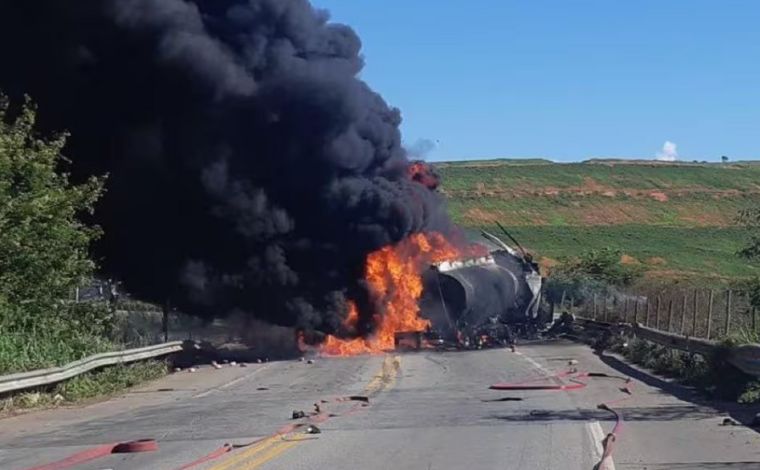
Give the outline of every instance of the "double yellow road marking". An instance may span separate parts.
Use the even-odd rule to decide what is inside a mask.
[[[392,356],[385,356],[381,369],[370,381],[365,388],[364,392],[368,395],[374,395],[382,391],[391,389],[395,384],[399,369],[400,369],[400,356],[390,357]]]
[[[285,439],[281,436],[274,436],[264,440],[233,456],[213,467],[209,470],[253,470],[259,468],[266,463],[274,459],[292,447],[296,446],[300,442],[306,438],[299,436],[289,439]]]
[[[210,470],[255,470],[279,456],[302,441],[310,439],[304,435],[298,434],[290,438],[278,435],[267,438],[213,466]],[[365,394],[372,396],[392,388],[395,384],[400,367],[400,356],[386,356],[380,370],[370,381],[364,389]]]

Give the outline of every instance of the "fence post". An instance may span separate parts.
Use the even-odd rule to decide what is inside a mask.
[[[646,311],[645,322],[645,326],[649,326],[650,322],[650,315],[651,307],[650,300],[649,296],[647,296],[646,303]]]
[[[637,296],[634,300],[634,306],[633,325],[637,324],[638,320],[639,306],[639,300]]]
[[[714,291],[711,289],[709,292],[708,309],[707,324],[706,339],[710,339],[711,333],[711,323],[713,310],[714,296]]]
[[[758,331],[756,329],[756,320],[757,308],[753,306],[751,309],[751,321],[752,331],[754,332]]]
[[[732,291],[727,289],[726,308],[725,333],[726,336],[728,336],[730,332],[731,307]]]
[[[696,337],[697,328],[698,304],[698,289],[694,289],[692,320],[693,320],[692,331],[692,337]]]
[[[658,293],[655,311],[655,323],[654,327],[655,329],[659,329],[659,317],[660,311],[661,297]]]
[[[678,329],[679,334],[684,335],[685,320],[686,312],[687,296],[686,292],[684,292],[682,300],[681,311],[680,324],[679,331]]]
[[[604,322],[607,322],[608,318],[608,299],[607,295],[605,295],[603,301],[603,309],[602,318]]]
[[[593,298],[593,320],[597,320],[597,295],[598,294],[594,293]]]
[[[564,310],[565,306],[566,295],[566,291],[564,290],[563,290],[560,302],[560,309],[561,311]]]
[[[163,306],[162,313],[162,327],[164,342],[168,342],[169,332],[169,322],[170,306],[168,301],[166,301]]]
[[[670,332],[672,328],[673,307],[673,301],[672,297],[669,301],[668,310],[668,316],[666,332]]]

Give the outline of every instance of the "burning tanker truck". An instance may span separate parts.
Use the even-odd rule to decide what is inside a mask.
[[[417,335],[417,344],[411,347],[419,347],[424,336],[435,338],[435,342],[442,344],[455,342],[459,347],[479,347],[511,344],[515,334],[531,334],[549,320],[540,314],[542,279],[539,268],[530,255],[511,237],[519,249],[513,248],[491,233],[483,231],[484,244],[488,251],[487,255],[475,258],[441,262],[433,265],[422,275],[424,288],[420,303],[421,315],[431,321],[430,331]],[[397,346],[404,347],[404,333],[397,336]]]

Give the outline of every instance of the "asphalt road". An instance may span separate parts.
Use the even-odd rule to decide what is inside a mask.
[[[203,368],[195,373],[180,372],[111,400],[83,407],[43,411],[0,420],[0,469],[25,469],[62,459],[100,444],[148,438],[158,439],[159,451],[135,454],[113,454],[72,468],[94,470],[164,469],[175,470],[219,448],[224,443],[247,444],[193,469],[364,469],[592,469],[600,458],[601,440],[612,427],[611,415],[595,407],[599,403],[623,398],[621,378],[590,378],[585,389],[570,391],[489,391],[490,383],[519,381],[567,369],[568,360],[576,359],[581,370],[633,377],[633,396],[617,405],[626,421],[607,469],[760,469],[760,435],[745,426],[721,426],[726,414],[745,415],[753,410],[722,408],[720,404],[705,404],[688,391],[645,374],[612,357],[599,359],[586,346],[564,342],[521,346],[518,355],[505,349],[467,352],[419,352],[378,357],[320,358],[312,364],[297,361],[254,364],[247,367]],[[321,406],[318,415],[292,421],[293,410],[314,413],[314,402]],[[369,405],[340,399],[352,395],[370,396]],[[322,433],[308,434],[297,424],[315,423]]]

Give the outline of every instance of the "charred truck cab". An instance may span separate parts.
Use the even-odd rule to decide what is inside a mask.
[[[490,254],[479,258],[443,262],[432,266],[423,276],[424,289],[420,302],[421,314],[431,321],[432,329],[448,342],[453,342],[462,347],[486,347],[513,343],[515,334],[528,334],[539,329],[543,321],[539,314],[542,280],[538,266],[524,250],[517,251],[492,234],[483,232]]]

